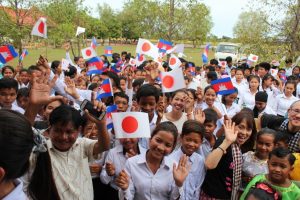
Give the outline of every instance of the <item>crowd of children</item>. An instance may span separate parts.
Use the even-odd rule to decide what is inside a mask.
[[[195,74],[192,69],[194,64],[181,58],[181,66],[186,82],[186,87],[170,93],[163,93],[159,74],[161,70],[170,71],[167,62],[160,67],[155,61],[145,61],[139,66],[130,65],[131,54],[123,51],[120,55],[114,52],[111,64],[105,55],[101,56],[107,70],[99,74],[86,75],[89,69],[82,57],[76,57],[67,70],[62,70],[61,61],[49,61],[41,55],[36,64],[25,68],[6,66],[2,68],[2,77],[0,83],[0,199],[9,200],[21,200],[25,199],[44,200],[74,199],[85,200],[99,199],[156,200],[172,199],[193,200],[243,199],[248,200],[258,199],[293,200],[300,199],[300,99],[299,66],[280,69],[277,74],[271,74],[271,69],[277,67],[263,61],[253,68],[245,63],[234,66],[230,57],[226,58],[227,63],[226,67],[218,65],[218,61],[213,58],[207,66],[195,67]],[[97,120],[89,111],[80,109],[81,102],[87,98],[98,112],[105,112],[108,106],[116,105],[117,112],[143,112],[148,114],[151,138],[116,138],[114,128],[108,127],[106,117]],[[223,77],[230,77],[234,87],[233,93],[220,96],[210,82]],[[95,98],[102,82],[110,78],[114,97]]]

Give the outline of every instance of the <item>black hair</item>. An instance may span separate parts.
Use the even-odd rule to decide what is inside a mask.
[[[255,140],[259,140],[257,139],[262,135],[266,134],[271,135],[274,139],[274,145],[276,142],[276,138],[277,132],[275,130],[267,128],[264,128],[260,130],[257,134],[256,138],[258,138]]]
[[[127,81],[127,78],[124,76],[120,76],[119,78],[120,80],[124,80]]]
[[[123,98],[127,100],[127,104],[129,102],[129,98],[128,95],[127,95],[123,92],[118,92],[114,93],[114,98],[119,97]]]
[[[121,54],[122,55],[126,55],[129,54],[125,51],[122,51]]]
[[[139,102],[141,98],[141,97],[145,97],[154,96],[156,101],[156,104],[159,100],[159,91],[155,86],[148,84],[144,84],[146,85],[142,85],[138,90],[136,94],[137,102]]]
[[[170,132],[173,136],[174,138],[173,149],[175,148],[177,141],[178,134],[178,130],[176,126],[171,122],[170,121],[167,121],[163,122],[157,125],[155,129],[153,131],[151,135],[151,140],[159,131],[163,131]]]
[[[17,93],[17,98],[15,99],[18,99],[22,97],[29,97],[29,95],[30,89],[26,87],[22,88],[20,88]]]
[[[56,70],[58,66],[59,66],[61,62],[57,60],[53,61],[51,64],[51,68],[52,70]]]
[[[17,94],[18,90],[18,83],[15,79],[11,78],[4,78],[0,79],[0,89],[14,89],[16,92]]]
[[[258,64],[258,67],[264,68],[267,72],[268,71],[271,69],[271,65],[267,62],[262,62]]]
[[[217,73],[214,71],[209,71],[207,74],[207,79],[211,79],[209,80],[213,81],[218,79]]]
[[[84,57],[80,56],[75,56],[74,58],[74,62],[77,63],[81,57],[82,58]]]
[[[141,86],[144,82],[145,79],[143,78],[138,78],[140,79],[135,79],[133,83],[132,84],[133,87]]]
[[[206,86],[203,93],[205,95],[206,92],[210,89],[214,90],[211,85],[207,86]]]
[[[269,157],[269,161],[273,155],[274,156],[275,156],[279,158],[283,158],[288,157],[289,164],[292,166],[293,165],[294,165],[296,159],[294,155],[289,151],[290,150],[282,147],[279,147],[274,149],[270,152]]]
[[[211,123],[211,122],[215,124],[216,124],[218,119],[218,115],[216,111],[211,108],[208,108],[203,111],[205,115],[205,119],[204,124],[207,123]]]
[[[289,135],[284,133],[285,132],[278,131],[275,135],[275,143],[282,142],[287,146],[288,146],[288,141],[290,140],[290,136]]]
[[[94,91],[93,90],[98,87],[99,87],[98,83],[92,83],[88,86],[88,90]]]
[[[23,176],[29,167],[29,158],[31,154],[33,146],[34,146],[33,133],[31,125],[27,119],[21,114],[17,112],[11,110],[1,109],[0,112],[0,165],[5,171],[4,180],[13,180],[22,176]]]
[[[225,58],[225,61],[228,63],[232,62],[232,58],[233,57],[229,56]]]
[[[190,88],[186,90],[187,93],[190,92],[195,100],[197,99],[196,92],[196,90],[194,89]]]
[[[178,89],[180,90],[175,90],[177,91],[172,92],[171,97],[171,99],[173,99],[177,93],[182,93],[187,94],[186,90],[184,89]]]
[[[218,60],[214,59],[211,59],[210,62],[211,65],[218,65],[219,64]]]
[[[285,86],[288,84],[292,84],[294,86],[294,90],[298,89],[297,88],[297,83],[296,82],[292,80],[288,80],[287,82],[286,80]]]
[[[64,71],[64,75],[70,77],[70,78],[74,78],[76,76],[77,72],[77,68],[71,65],[70,64],[67,71]]]
[[[202,124],[196,120],[188,120],[186,121],[185,121],[182,128],[181,137],[184,137],[182,136],[187,135],[191,133],[196,133],[200,135],[201,139],[202,140],[204,136],[205,130],[204,126],[202,125],[204,124]]]
[[[215,72],[215,67],[213,66],[208,66],[205,68],[209,71],[207,72]]]
[[[8,65],[6,67],[5,65],[2,69],[2,72],[1,72],[3,76],[6,69],[10,69],[14,74],[15,72],[15,71],[13,67]]]
[[[82,119],[79,111],[69,106],[65,105],[61,105],[53,110],[50,115],[49,120],[50,126],[52,126],[56,124],[65,125],[67,125],[70,121],[76,130],[77,129],[81,126],[82,122]]]
[[[293,62],[291,58],[289,58],[285,60],[285,62],[286,64],[291,63]]]
[[[28,73],[28,69],[22,69],[19,71],[19,75],[20,74],[23,72],[24,72]]]
[[[262,78],[262,84],[264,84],[264,80],[265,81],[269,79],[273,79],[272,80],[274,79],[272,75],[271,74],[267,74],[263,76],[265,77]]]
[[[258,182],[254,185],[256,186],[251,187],[245,198],[245,200],[247,200],[252,196],[258,200],[274,200],[275,198],[274,194],[275,195],[278,197],[276,200],[282,200],[282,196],[281,193],[274,189],[269,183],[265,182]]]

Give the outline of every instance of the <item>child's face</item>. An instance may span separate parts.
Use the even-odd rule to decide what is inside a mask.
[[[162,160],[164,156],[165,156],[171,153],[173,150],[175,142],[175,139],[172,133],[171,132],[163,131],[159,131],[150,139],[149,144],[149,152],[153,158],[154,157],[158,159],[158,160]]]
[[[276,184],[281,184],[285,182],[289,177],[289,173],[291,172],[293,168],[290,164],[287,156],[283,158],[280,158],[274,155],[272,155],[268,162],[269,176],[270,181]]]
[[[206,136],[210,136],[214,134],[213,133],[215,129],[217,126],[216,127],[216,122],[205,122],[204,124],[205,130],[205,134]]]
[[[61,105],[61,102],[59,101],[54,101],[50,103],[46,106],[46,107],[44,111],[44,117],[47,121],[48,120],[50,115],[53,110]]]
[[[120,112],[126,112],[128,108],[128,102],[126,98],[123,98],[119,96],[116,96],[114,99],[114,101],[117,106],[117,111]]]
[[[125,90],[126,92],[126,81],[123,79],[121,79],[120,82],[120,86],[124,92]]]
[[[154,96],[145,96],[140,98],[138,103],[140,108],[142,112],[148,113],[148,114],[151,119],[154,115],[154,112],[157,105],[156,100]]]
[[[237,97],[237,93],[232,93],[234,94],[231,94],[225,97],[225,99],[228,104],[232,104],[236,99]]]
[[[29,78],[28,73],[24,71],[25,72],[21,72],[19,76],[21,82],[25,84],[27,84],[29,82]]]
[[[212,89],[211,88],[207,90],[204,95],[206,104],[209,106],[212,106],[213,105],[216,98],[216,92]]]
[[[287,96],[291,96],[295,90],[294,84],[289,84],[291,83],[287,84],[286,83],[284,90],[285,95]]]
[[[256,145],[256,150],[259,155],[259,158],[262,159],[267,159],[269,155],[269,153],[273,150],[274,146],[274,136],[270,134],[262,134],[257,138]]]
[[[255,78],[252,78],[249,83],[250,88],[255,89],[257,89],[259,85],[259,81]]]
[[[202,139],[199,133],[195,133],[193,132],[191,133],[190,133],[181,137],[182,148],[184,153],[188,156],[191,156],[194,152],[198,150],[202,142]]]
[[[136,138],[124,138],[120,139],[120,142],[126,151],[131,150],[129,149],[134,149],[134,148],[137,144],[138,143],[138,139]]]
[[[12,70],[8,68],[6,68],[3,74],[3,77],[6,78],[13,78],[14,76],[14,74]]]
[[[96,124],[90,121],[89,120],[83,130],[83,135],[88,138],[91,139],[97,139],[98,137],[98,131],[96,125]]]
[[[259,101],[255,101],[255,105],[258,110],[258,111],[262,111],[266,108],[267,104],[266,102]]]
[[[17,103],[19,107],[23,108],[25,111],[29,103],[29,97],[21,96],[21,97],[17,99]]]
[[[17,93],[15,89],[11,88],[2,88],[4,89],[0,89],[0,104],[2,107],[10,109],[12,105],[12,104],[16,99]]]

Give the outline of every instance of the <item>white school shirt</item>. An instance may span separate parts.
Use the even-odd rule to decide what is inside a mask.
[[[105,165],[103,166],[103,170],[101,171],[100,178],[103,184],[110,184],[111,187],[117,190],[118,190],[118,188],[115,183],[114,181],[116,177],[117,177],[124,167],[126,163],[127,159],[126,155],[124,155],[123,148],[123,146],[122,145],[118,145],[112,149],[109,150],[105,160],[105,164],[108,161],[112,162],[115,167],[115,176],[109,176],[106,171],[105,169]],[[145,153],[146,151],[147,150],[140,146],[138,146],[140,153]]]
[[[17,105],[17,104],[16,100],[12,105],[11,110],[18,112],[22,114],[26,113],[25,112],[25,110]]]
[[[191,166],[191,168],[188,175],[185,180],[183,186],[183,194],[180,198],[180,200],[187,200],[196,199],[198,200],[200,195],[200,189],[204,180],[206,172],[205,167],[205,162],[204,157],[201,156],[197,153],[195,152],[190,156],[188,161]],[[184,154],[181,148],[179,148],[179,149],[173,152],[170,156],[171,158],[175,160],[179,163],[180,157]]]
[[[300,98],[300,83],[298,83],[296,89],[296,97],[299,98]]]
[[[260,87],[259,91],[264,91],[268,94],[267,104],[274,110],[276,109],[276,105],[274,104],[277,103],[273,100],[277,97],[276,96],[280,94],[280,90],[273,86],[270,87],[265,89],[265,90],[261,87]]]
[[[260,114],[265,114],[263,113],[267,114],[276,115],[277,114],[271,107],[267,105],[264,110],[259,113]]]
[[[198,150],[196,151],[201,157],[206,158],[210,152],[211,152],[213,148],[211,146],[209,142],[206,138],[203,138],[203,141]]]
[[[173,163],[177,163],[166,155],[161,163],[160,167],[155,174],[151,171],[147,164],[146,159],[146,153],[142,153],[142,154],[129,158],[126,163],[125,170],[130,177],[129,186],[127,190],[119,190],[119,195],[120,199],[133,200],[174,200],[180,197],[180,193],[182,196],[183,188],[178,188],[175,183],[173,176]]]
[[[298,100],[298,98],[292,95],[291,97],[286,97],[285,94],[281,94],[276,97],[276,112],[278,115],[285,116],[286,113],[292,103]]]
[[[232,107],[226,108],[227,112],[227,116],[231,118],[236,114],[241,111],[241,107],[237,104],[233,102],[231,106]],[[222,105],[225,107],[226,107],[224,104]]]
[[[249,88],[248,82],[244,79],[240,82],[242,83],[238,83],[237,84],[236,79],[232,79],[232,82],[233,86],[237,88],[238,90],[238,96],[239,98],[241,93]]]
[[[254,94],[253,95],[250,91],[250,89],[248,89],[246,90],[240,94],[240,98],[238,104],[242,107],[246,107],[251,109],[252,111],[255,105],[255,96],[258,91]]]
[[[28,198],[25,194],[23,190],[23,184],[21,180],[19,179],[15,179],[14,181],[14,185],[16,186],[10,193],[3,198],[1,199],[4,200],[28,200]]]

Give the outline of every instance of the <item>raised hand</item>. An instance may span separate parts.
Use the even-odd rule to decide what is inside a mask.
[[[235,124],[230,118],[229,120],[225,120],[224,125],[223,124],[225,135],[225,139],[230,143],[234,143],[236,141],[237,135],[237,131],[235,131]]]
[[[73,98],[78,99],[80,97],[76,89],[76,87],[74,81],[69,77],[65,77],[65,80],[64,81],[66,85],[64,89],[66,93],[72,96]]]
[[[105,165],[105,167],[106,171],[109,176],[114,176],[115,174],[115,168],[114,164],[110,161],[107,161]]]
[[[119,174],[118,176],[115,180],[116,185],[122,189],[123,190],[124,190],[128,189],[129,185],[129,177],[125,171],[126,170],[122,170]]]
[[[185,155],[182,155],[177,166],[177,168],[175,162],[173,165],[173,177],[175,181],[175,184],[179,187],[181,187],[183,184],[190,170],[191,166],[188,162],[189,157]]]
[[[96,100],[95,95],[94,91],[93,93],[92,91],[92,98],[91,96],[92,101],[91,101],[94,106],[94,110],[95,109],[99,112],[106,112],[106,108],[105,104],[100,101]],[[89,114],[88,110],[86,110],[84,111],[87,116],[88,120],[89,120],[94,123],[98,126],[100,122],[102,123],[106,123],[106,117],[104,117],[104,118],[100,120],[94,117],[90,114]]]
[[[203,109],[196,108],[193,113],[194,113],[194,119],[202,124],[204,124],[205,120],[205,113],[201,110]]]
[[[40,106],[45,105],[53,101],[57,100],[61,100],[64,98],[61,96],[50,96],[50,92],[55,83],[57,79],[56,75],[49,83],[49,79],[48,76],[43,75],[39,77],[36,77],[34,74],[34,76],[31,83],[31,87],[29,99],[30,103],[34,105]]]

